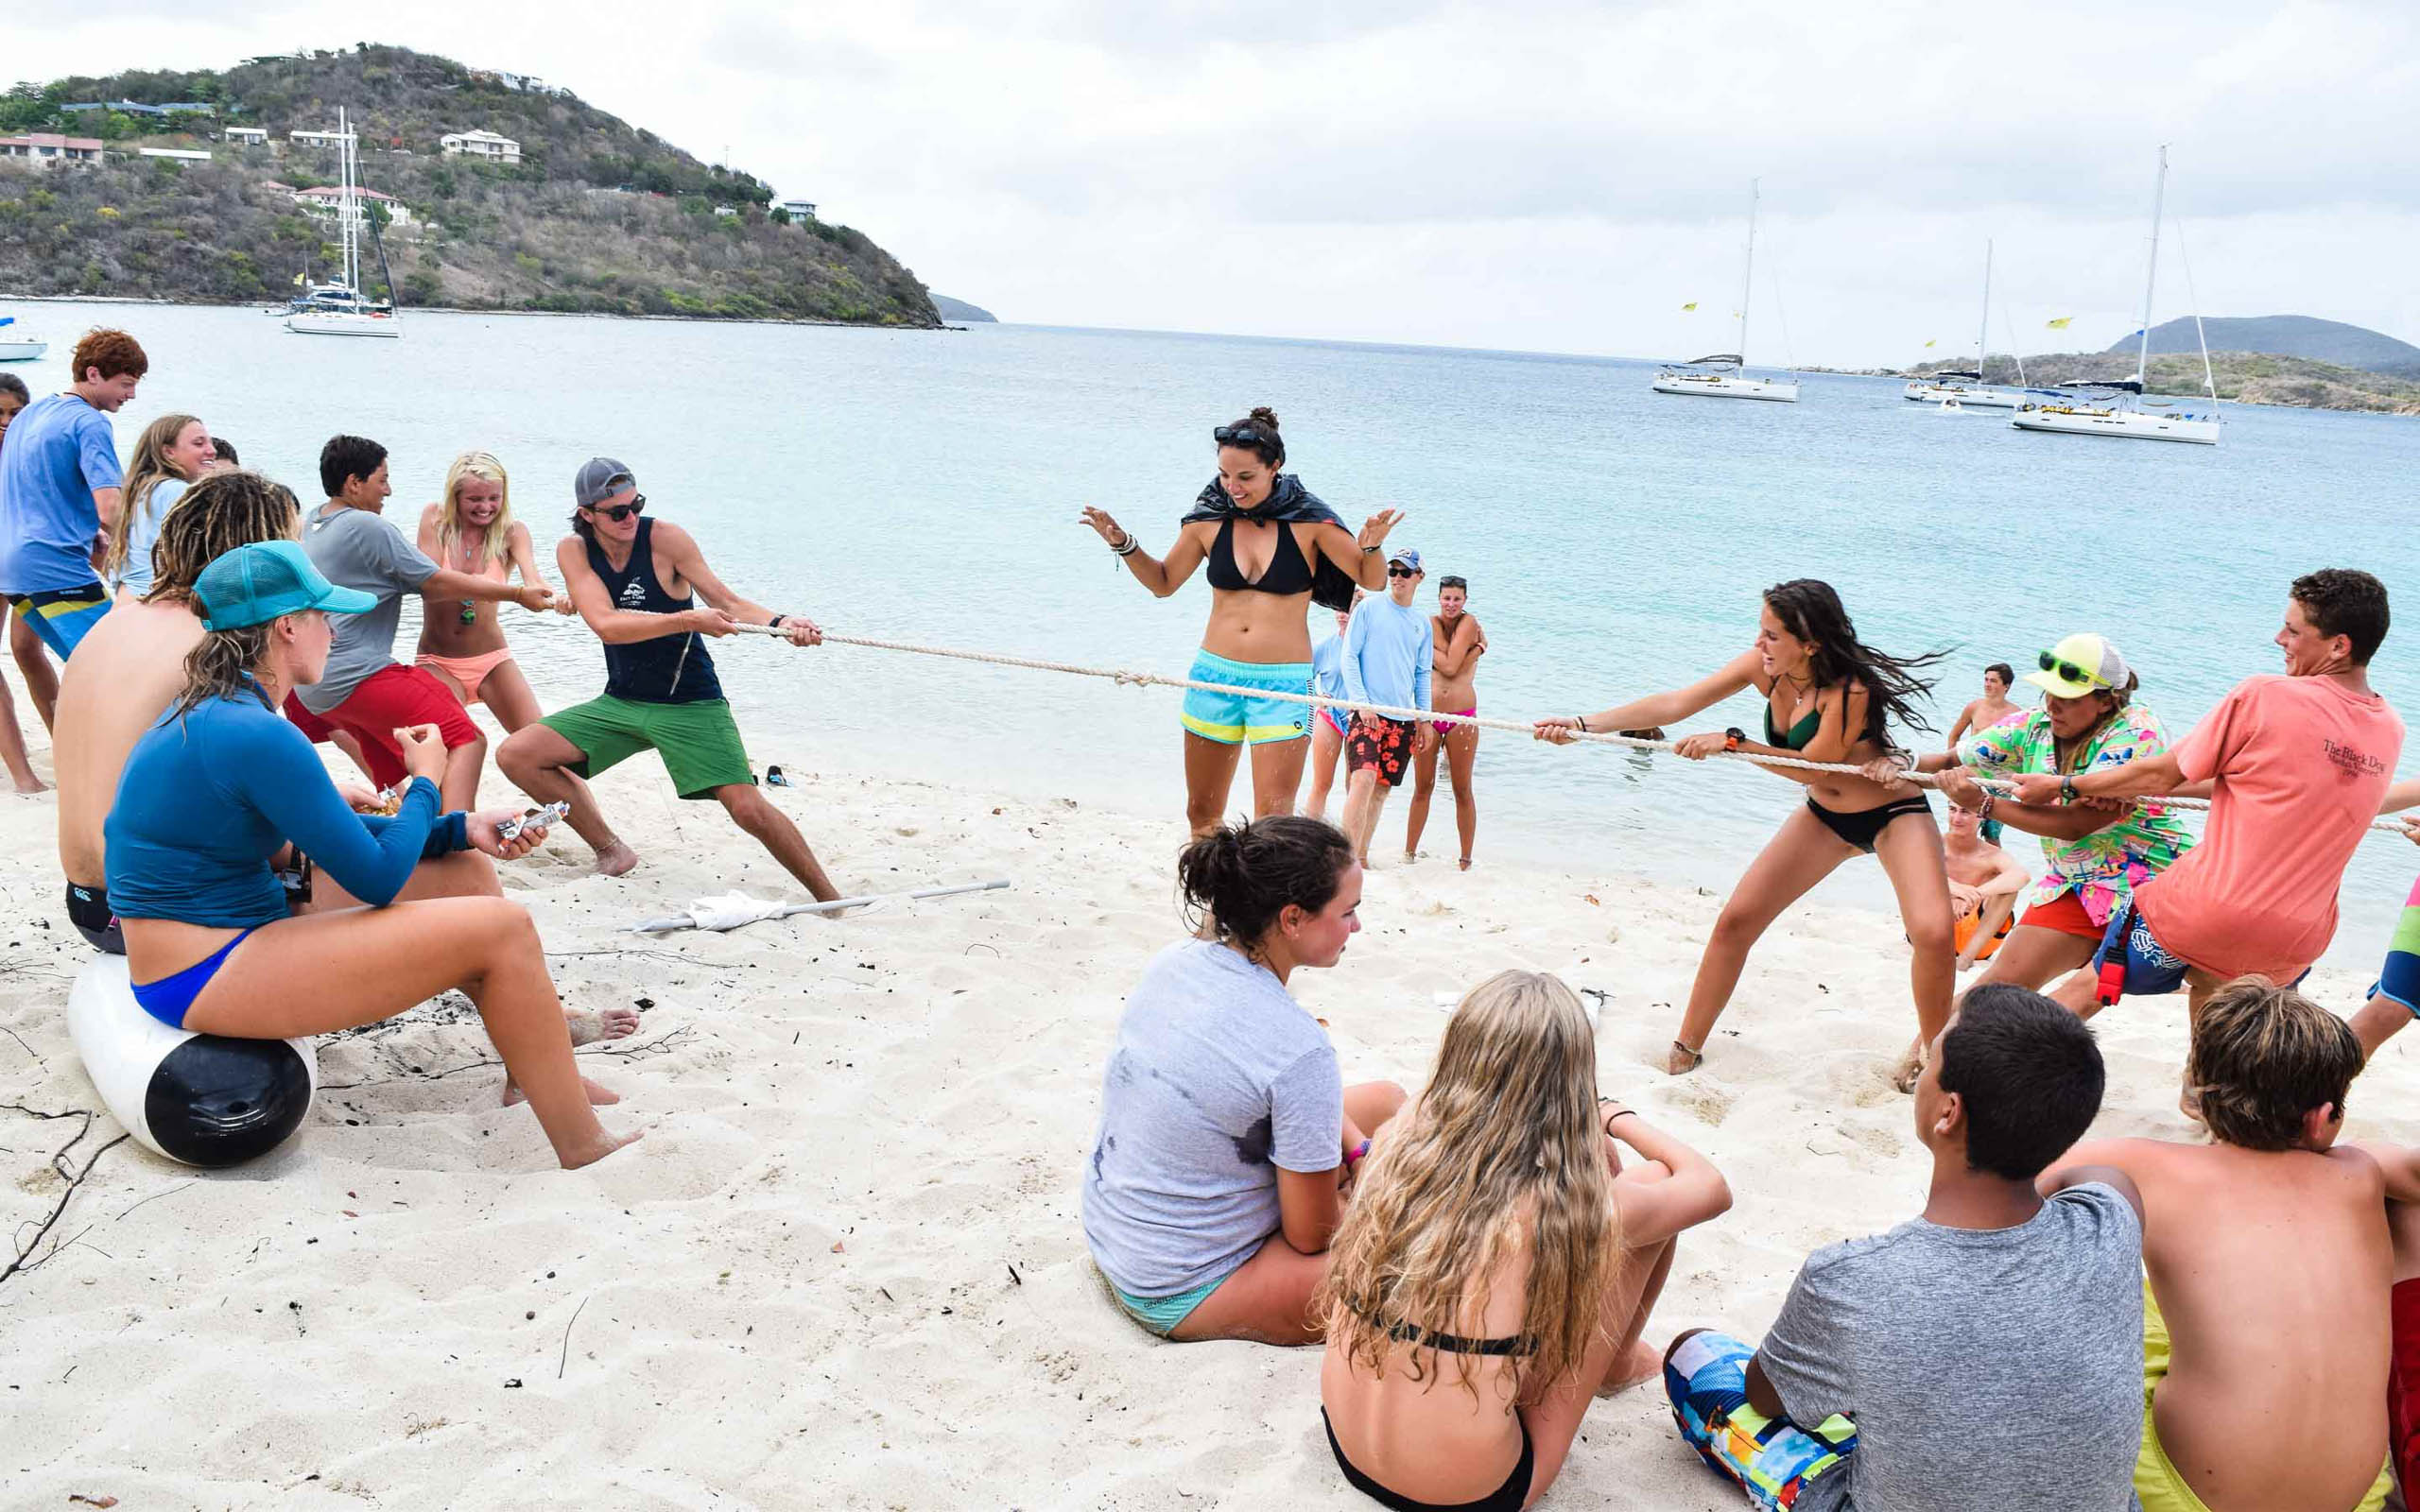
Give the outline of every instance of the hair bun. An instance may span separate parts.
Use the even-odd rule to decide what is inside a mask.
[[[1273,409],[1266,406],[1256,406],[1250,411],[1249,417],[1252,421],[1274,429],[1279,428],[1280,422]]]

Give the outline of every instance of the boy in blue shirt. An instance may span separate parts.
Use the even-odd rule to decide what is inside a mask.
[[[1341,667],[1349,700],[1421,710],[1429,708],[1433,641],[1427,616],[1412,606],[1423,573],[1420,552],[1406,546],[1389,555],[1387,595],[1370,597],[1357,605],[1346,634]],[[1347,783],[1343,828],[1366,868],[1369,845],[1389,792],[1400,784],[1417,747],[1434,739],[1434,725],[1356,712],[1345,735]]]
[[[0,593],[62,662],[110,607],[111,597],[93,566],[92,550],[114,522],[122,498],[122,476],[109,417],[133,397],[148,365],[141,346],[121,330],[95,329],[78,341],[72,358],[76,381],[67,391],[37,400],[12,420],[5,451],[0,449]]]

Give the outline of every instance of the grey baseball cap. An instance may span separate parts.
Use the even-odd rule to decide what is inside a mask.
[[[621,485],[635,483],[634,475],[629,468],[617,460],[596,455],[584,463],[577,472],[574,487],[576,503],[581,507],[593,507],[620,490]]]

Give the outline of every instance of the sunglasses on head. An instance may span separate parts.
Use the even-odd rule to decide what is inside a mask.
[[[2056,657],[2046,650],[2039,655],[2038,663],[2042,671],[2055,674],[2064,680],[2072,683],[2083,683],[2098,687],[2109,687],[2106,679],[2079,666],[2075,663]]]
[[[1221,445],[1253,446],[1275,443],[1275,438],[1258,431],[1255,427],[1248,424],[1235,426],[1221,425],[1213,429],[1214,440]]]
[[[632,501],[626,505],[609,507],[597,506],[589,507],[591,513],[620,523],[642,511],[647,502],[644,493],[634,495]]]

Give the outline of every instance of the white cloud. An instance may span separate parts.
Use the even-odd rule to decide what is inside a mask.
[[[2420,336],[2420,280],[2408,254],[2420,225],[2420,23],[2399,6],[2204,3],[2187,10],[2055,3],[1986,12],[1929,4],[1133,4],[1068,0],[787,10],[703,0],[678,12],[631,2],[501,9],[438,0],[378,23],[385,39],[545,77],[711,159],[721,155],[874,235],[934,285],[1021,319],[1669,355],[1726,345],[1710,328],[1734,306],[1746,180],[1765,179],[1765,247],[1799,360],[1880,364],[1969,341],[1983,238],[1992,236],[2025,345],[2054,345],[2041,320],[2073,313],[2080,344],[2102,345],[2133,328],[2154,146],[2173,143],[2170,207],[2185,216],[2204,308],[2214,315],[2305,311]],[[10,46],[19,75],[222,63],[253,52],[350,42],[312,9],[240,10],[202,4],[132,20],[55,18]],[[1760,271],[1754,354],[1780,358],[1782,322]],[[2158,316],[2187,309],[2181,265],[2169,263]]]

